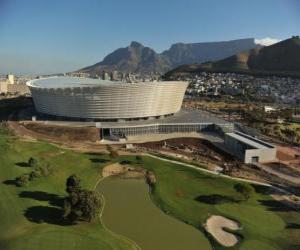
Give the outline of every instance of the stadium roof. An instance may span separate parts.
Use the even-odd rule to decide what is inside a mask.
[[[105,80],[88,78],[74,77],[47,77],[49,78],[44,78],[32,80],[28,82],[29,86],[45,88],[64,88],[83,87],[94,87],[98,85],[109,85],[121,83],[121,82]]]

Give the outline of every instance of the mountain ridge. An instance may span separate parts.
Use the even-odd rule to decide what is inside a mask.
[[[255,43],[254,38],[247,38],[241,39],[227,41],[196,43],[178,43],[171,45],[171,47],[161,53],[158,53],[150,47],[143,46],[140,42],[132,41],[129,46],[117,49],[111,53],[104,57],[102,61],[87,67],[81,69],[75,72],[82,72],[92,74],[99,74],[104,71],[110,72],[116,70],[125,73],[157,73],[162,74],[175,67],[182,64],[194,62],[200,63],[211,60],[218,60],[242,51],[246,49],[250,49],[257,46]]]
[[[300,39],[297,35],[293,37],[269,46],[247,50],[218,61],[207,63],[183,65],[170,71],[165,74],[167,78],[175,75],[205,71],[218,72],[223,72],[242,73],[258,75],[266,75],[270,74],[286,76],[293,76],[300,77]]]

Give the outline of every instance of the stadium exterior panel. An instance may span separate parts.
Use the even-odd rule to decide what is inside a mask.
[[[33,80],[27,83],[32,95],[36,110],[41,113],[62,117],[105,120],[136,119],[140,118],[159,117],[176,113],[180,110],[188,82],[171,81],[127,83],[106,81],[95,79],[72,77],[52,77]]]

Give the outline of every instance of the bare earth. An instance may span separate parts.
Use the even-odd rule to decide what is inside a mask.
[[[225,231],[224,228],[226,228],[232,230],[237,230],[240,228],[238,223],[222,216],[216,215],[212,215],[212,216],[208,218],[206,222],[205,229],[222,245],[227,247],[231,247],[237,244],[238,242],[238,237],[235,235],[231,233]]]
[[[123,177],[132,178],[143,178],[145,175],[144,171],[141,171],[130,166],[126,165],[122,165],[118,163],[113,163],[115,164],[111,164],[103,168],[102,172],[102,176],[105,177],[107,177],[117,175],[126,175]]]

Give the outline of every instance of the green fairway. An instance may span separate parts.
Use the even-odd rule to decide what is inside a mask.
[[[47,143],[41,143],[23,142],[8,136],[2,132],[0,134],[0,164],[1,168],[0,181],[0,250],[36,250],[91,249],[134,249],[134,246],[126,240],[113,235],[102,227],[99,221],[91,224],[85,223],[71,226],[61,224],[61,212],[57,203],[61,202],[61,197],[65,196],[65,181],[68,176],[74,173],[78,175],[82,180],[83,187],[92,189],[100,176],[100,172],[104,163],[91,161],[94,157],[91,155],[74,153],[70,151],[57,148]],[[42,177],[32,182],[26,187],[16,187],[13,183],[14,178],[30,171],[30,167],[26,167],[24,163],[32,156],[37,157],[40,161],[49,163],[53,169],[53,173],[47,177]]]
[[[219,195],[227,197],[237,197],[237,194],[233,187],[236,182],[229,179],[202,173],[185,167],[171,163],[165,162],[148,157],[143,157],[143,167],[154,171],[158,181],[153,192],[153,199],[163,210],[182,220],[199,228],[211,214],[216,214],[223,215],[236,220],[242,224],[242,229],[240,233],[243,239],[236,249],[300,249],[300,213],[283,206],[262,192],[260,188],[256,187],[257,192],[248,201],[238,202],[227,202],[215,205],[199,200],[199,197],[205,197],[211,195]],[[215,248],[223,248],[216,244],[215,244]]]
[[[91,224],[83,223],[76,225],[67,225],[62,223],[59,206],[62,197],[66,196],[65,187],[65,179],[72,174],[77,174],[82,180],[82,187],[92,189],[100,177],[100,173],[104,165],[109,164],[107,155],[82,154],[59,148],[45,142],[26,142],[0,131],[0,241],[0,250],[36,250],[53,249],[57,250],[74,249],[134,249],[135,245],[130,241],[105,229],[99,220]],[[115,161],[125,160],[131,160],[133,165],[140,165],[155,172],[157,182],[154,187],[151,196],[153,200],[162,210],[179,219],[192,225],[199,230],[199,235],[203,233],[202,225],[210,214],[223,215],[236,220],[242,224],[242,229],[239,233],[243,239],[234,249],[264,249],[300,249],[300,213],[283,206],[262,192],[261,188],[255,187],[256,191],[248,201],[237,202],[230,199],[239,197],[233,187],[236,181],[203,173],[180,165],[146,157],[139,163],[134,156],[123,156]],[[15,187],[14,179],[24,173],[28,173],[32,170],[25,164],[31,156],[37,158],[41,164],[50,164],[54,171],[48,176],[39,178],[33,181],[26,187]],[[223,202],[219,204],[211,204],[207,198],[216,195],[223,197]],[[213,242],[217,250],[223,248]]]

